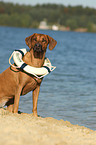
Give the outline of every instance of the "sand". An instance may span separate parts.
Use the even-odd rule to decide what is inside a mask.
[[[85,127],[76,125],[72,125],[70,122],[61,120],[60,121],[53,118],[47,117],[49,118],[43,118],[39,117],[37,118],[32,116],[34,115],[30,114],[16,114],[10,113],[7,111],[3,109],[0,109],[0,145],[41,145],[96,145],[96,131],[91,130]]]

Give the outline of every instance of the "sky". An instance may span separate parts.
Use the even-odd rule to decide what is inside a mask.
[[[83,7],[87,7],[87,6],[92,8],[96,8],[96,0],[0,0],[0,1],[9,2],[17,3],[22,4],[29,5],[44,4],[51,3],[52,4],[53,3],[58,4],[62,4],[66,6],[71,5],[71,6],[82,5]]]

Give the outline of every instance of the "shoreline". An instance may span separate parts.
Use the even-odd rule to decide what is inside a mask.
[[[61,120],[57,120],[53,118],[49,117],[45,118],[38,117],[33,117],[33,115],[31,114],[16,114],[10,113],[4,109],[0,109],[0,145],[2,145],[6,143],[6,145],[48,145],[84,145],[96,145],[96,131],[94,131],[90,129],[83,126],[76,125],[72,125],[70,122]]]

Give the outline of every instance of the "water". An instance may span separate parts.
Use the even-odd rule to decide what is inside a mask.
[[[38,114],[43,117],[53,117],[57,119],[61,119],[70,121],[72,124],[76,124],[83,125],[90,128],[91,129],[96,130],[96,34],[88,33],[66,32],[55,31],[43,30],[34,29],[18,28],[0,27],[0,73],[5,70],[9,66],[8,61],[9,57],[14,50],[22,48],[27,47],[24,41],[26,37],[31,35],[34,33],[43,33],[49,35],[58,41],[57,46],[53,49],[55,50],[51,51],[47,50],[46,56],[50,59],[53,65],[57,67],[52,73],[45,77],[42,83],[39,97],[38,106]],[[19,110],[27,113],[31,113],[32,111],[32,92],[31,92],[26,95],[21,97],[20,99],[20,103]]]

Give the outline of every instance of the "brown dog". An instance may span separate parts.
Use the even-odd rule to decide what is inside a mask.
[[[0,107],[2,107],[5,105],[7,105],[7,109],[11,112],[18,113],[18,109],[19,105],[20,95],[24,95],[31,91],[33,91],[33,115],[36,116],[37,116],[37,104],[40,87],[40,85],[42,81],[42,79],[37,79],[35,76],[31,75],[28,74],[20,70],[16,69],[12,68],[14,67],[10,67],[0,74]],[[25,39],[26,44],[29,46],[30,50],[30,51],[25,54],[23,58],[23,61],[27,64],[34,67],[42,67],[44,62],[45,54],[47,47],[48,43],[49,45],[49,49],[52,50],[55,46],[57,44],[56,40],[55,40],[51,37],[47,35],[42,34],[38,34],[36,33],[30,36]]]

